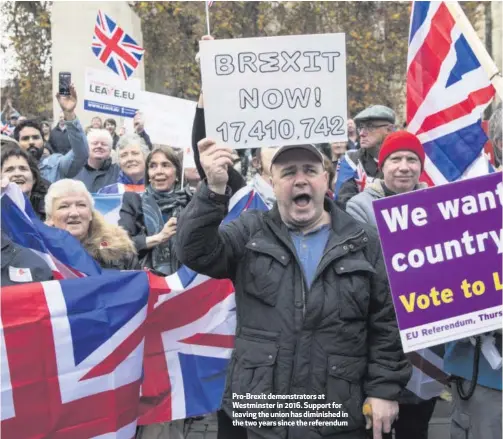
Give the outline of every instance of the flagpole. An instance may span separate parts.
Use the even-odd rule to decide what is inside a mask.
[[[491,82],[500,98],[503,99],[503,79],[499,70],[480,39],[457,1],[445,1],[444,3],[459,26],[466,39],[470,45],[486,73],[489,77]]]
[[[206,17],[207,35],[211,35],[210,29],[209,12],[209,7],[208,2],[209,1],[205,0],[205,5]]]

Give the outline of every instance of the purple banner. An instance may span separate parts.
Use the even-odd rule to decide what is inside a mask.
[[[378,200],[373,203],[403,345],[406,352],[439,344],[496,329],[501,328],[502,304],[502,255],[503,247],[502,214],[503,186],[501,172],[485,176]]]

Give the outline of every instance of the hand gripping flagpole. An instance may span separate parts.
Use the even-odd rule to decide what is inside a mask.
[[[503,78],[501,73],[478,36],[473,27],[464,13],[461,7],[457,1],[445,1],[444,3],[460,28],[490,80],[500,98],[503,99]]]
[[[206,17],[207,35],[211,35],[210,30],[209,12],[209,2],[205,0],[205,5]]]

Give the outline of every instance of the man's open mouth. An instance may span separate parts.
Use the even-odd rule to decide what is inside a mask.
[[[311,200],[311,196],[307,194],[299,194],[293,198],[294,203],[299,207],[304,207],[308,205]]]

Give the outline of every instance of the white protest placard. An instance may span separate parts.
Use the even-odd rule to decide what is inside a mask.
[[[143,116],[145,130],[149,136],[153,144],[165,145],[180,148],[184,148],[191,145],[192,128],[196,107],[196,102],[155,93],[147,92],[141,92],[139,96],[138,107]],[[127,132],[133,132],[133,120],[126,120],[125,124]]]
[[[88,68],[86,70],[85,82],[84,109],[90,111],[118,116],[120,117],[133,118],[138,107],[139,98],[141,91],[141,81],[137,78],[131,78],[126,81],[117,76],[116,74],[103,70]]]
[[[196,168],[195,160],[192,147],[190,146],[184,148],[183,153],[183,167],[184,169],[191,168]]]
[[[262,147],[347,140],[347,103],[345,34],[321,34],[313,35],[290,36],[204,41],[200,42],[201,65],[207,136],[236,148]]]

